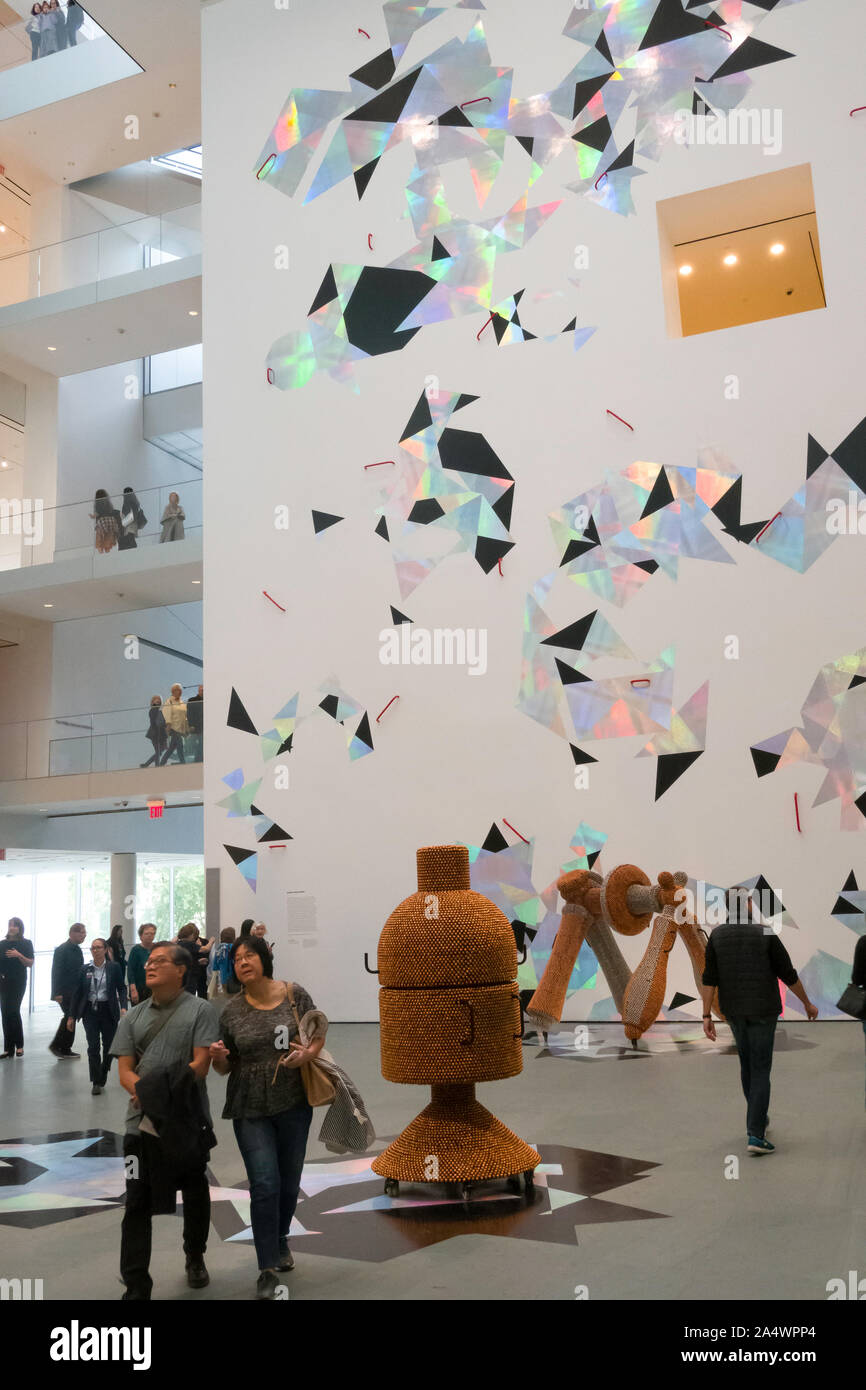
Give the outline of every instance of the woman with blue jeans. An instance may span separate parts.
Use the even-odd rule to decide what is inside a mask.
[[[273,1298],[281,1272],[294,1268],[288,1237],[297,1202],[312,1111],[303,1088],[300,1067],[318,1055],[325,1041],[323,1036],[306,1048],[300,1042],[296,1019],[316,1009],[311,998],[300,985],[289,986],[273,979],[273,962],[267,946],[259,937],[244,937],[234,944],[232,955],[235,974],[244,992],[226,1005],[221,1015],[222,1038],[209,1049],[215,1071],[229,1076],[223,1118],[231,1118],[250,1184],[251,1222],[259,1269],[256,1296],[263,1299]]]

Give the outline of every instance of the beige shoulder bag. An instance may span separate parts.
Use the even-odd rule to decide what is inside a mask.
[[[331,1079],[316,1059],[305,1063],[300,1068],[301,1080],[308,1104],[314,1108],[331,1104],[336,1097],[336,1089]],[[300,1041],[302,1042],[300,1024],[295,1003],[292,985],[284,981],[287,998],[291,1006]],[[274,1080],[276,1080],[277,1070],[275,1070]]]

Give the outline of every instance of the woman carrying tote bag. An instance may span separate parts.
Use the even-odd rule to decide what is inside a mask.
[[[223,1117],[231,1119],[250,1183],[251,1222],[259,1269],[256,1296],[263,1299],[273,1298],[281,1272],[294,1268],[288,1237],[297,1202],[313,1110],[301,1071],[314,1063],[322,1047],[327,1023],[302,985],[274,981],[271,954],[262,939],[250,935],[237,941],[232,948],[232,963],[243,993],[228,1002],[221,1015],[222,1038],[209,1049],[215,1071],[229,1077]],[[321,1034],[306,1046],[300,1042],[297,1015]],[[317,1067],[311,1082],[327,1100]],[[324,1103],[317,1094],[312,1096],[314,1104]]]

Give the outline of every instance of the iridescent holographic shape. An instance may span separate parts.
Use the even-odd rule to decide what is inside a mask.
[[[860,830],[866,817],[866,647],[821,667],[801,711],[802,725],[779,733],[750,747],[756,772],[760,777],[797,762],[813,764],[825,768],[825,777],[812,804],[818,806],[837,798],[841,801],[840,827],[844,830]]]
[[[245,783],[243,779],[243,774],[240,769],[221,779],[228,785],[234,788],[231,795],[215,804],[221,808],[225,809],[229,817],[241,817],[250,815],[255,798],[263,779]]]
[[[656,756],[659,760],[657,767],[655,800],[659,798],[692,764],[706,748],[709,684],[708,680],[677,710],[672,710],[669,729],[653,736],[638,753],[637,757]]]
[[[305,197],[307,202],[351,177],[361,198],[383,154],[406,141],[425,152],[447,131],[451,154],[459,146],[469,165],[481,206],[487,200],[502,165],[506,139],[519,140],[530,160],[529,183],[573,141],[579,179],[567,186],[622,214],[633,210],[629,186],[636,174],[635,152],[657,160],[664,145],[677,138],[676,116],[691,111],[696,92],[711,109],[729,111],[747,95],[751,82],[745,71],[790,56],[786,51],[757,43],[752,35],[766,14],[767,5],[743,7],[742,0],[682,9],[677,0],[618,0],[572,11],[562,32],[587,51],[549,90],[524,97],[512,95],[513,70],[493,65],[480,19],[464,39],[451,38],[402,75],[396,71],[412,36],[450,7],[387,2],[383,8],[391,48],[349,75],[350,92],[292,91],[255,163],[256,177],[294,196],[331,121],[342,116]],[[719,32],[719,15],[730,38]]]
[[[847,1018],[835,1005],[850,982],[851,974],[851,962],[840,959],[825,951],[819,950],[797,971],[809,997],[818,1008],[820,1017]],[[785,1007],[804,1015],[804,1007],[789,990],[785,1000]]]
[[[680,468],[639,461],[618,473],[607,473],[604,482],[573,498],[550,517],[551,529],[561,557],[560,566],[571,581],[622,607],[659,568],[676,580],[681,556],[728,564],[735,562],[706,525],[714,501],[724,496],[739,478],[730,464],[717,454],[700,458],[695,468]]]
[[[390,541],[401,597],[406,598],[446,556],[470,551],[486,575],[513,546],[509,529],[515,482],[482,433],[453,427],[451,415],[473,402],[476,397],[442,390],[421,394],[395,454],[394,467],[383,474],[376,531]]]
[[[558,892],[555,880],[539,892],[534,886],[532,879],[534,840],[509,844],[495,823],[482,846],[468,845],[472,888],[494,902],[511,922],[520,948],[526,946],[526,959],[518,968],[518,984],[521,989],[535,989],[549,958],[562,915],[557,911]],[[560,873],[593,866],[608,836],[581,821],[569,844],[574,856],[561,867]],[[570,977],[567,994],[571,994],[582,987],[594,988],[598,966],[596,958],[588,946],[584,946]]]
[[[268,761],[292,749],[295,727],[297,720],[299,691],[288,701],[274,717],[274,728],[259,736],[263,760]]]
[[[682,9],[679,0],[615,0],[570,14],[563,32],[587,50],[564,75],[551,75],[551,89],[526,96],[513,94],[513,69],[493,63],[480,18],[464,38],[452,37],[401,73],[397,69],[415,34],[450,8],[481,8],[479,2],[431,6],[389,1],[382,7],[391,46],[349,75],[349,91],[292,90],[254,164],[256,178],[292,198],[306,183],[305,204],[350,181],[361,199],[383,158],[403,144],[411,148],[413,164],[406,187],[410,215],[421,245],[406,254],[429,282],[430,295],[418,292],[398,320],[395,315],[407,287],[383,272],[403,268],[404,258],[388,267],[351,267],[360,281],[365,269],[380,272],[355,291],[353,309],[335,300],[309,327],[288,332],[273,345],[268,360],[268,380],[285,390],[300,387],[321,370],[357,389],[352,368],[363,356],[402,348],[409,340],[408,330],[479,309],[490,311],[495,252],[518,247],[532,234],[531,219],[549,216],[560,204],[530,210],[522,197],[523,228],[514,207],[485,224],[452,219],[445,202],[443,172],[452,162],[466,162],[480,210],[492,202],[510,141],[519,147],[526,166],[527,192],[545,169],[573,153],[577,177],[563,187],[624,216],[634,211],[631,182],[644,173],[635,156],[657,161],[666,145],[683,138],[681,116],[690,114],[698,95],[709,110],[729,111],[747,95],[751,82],[746,71],[792,55],[753,39],[767,8],[731,0],[720,6]],[[529,336],[509,313],[506,343],[525,342]],[[431,238],[448,227],[451,233],[444,254]],[[370,316],[382,318],[384,331],[371,333]],[[573,346],[580,347],[591,330],[582,329]],[[730,38],[719,32],[720,13]]]
[[[249,887],[255,892],[257,888],[258,860],[258,852],[235,846],[224,844],[224,848]]]

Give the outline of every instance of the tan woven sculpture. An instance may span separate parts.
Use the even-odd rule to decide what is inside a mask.
[[[432,1086],[431,1103],[372,1164],[373,1170],[390,1180],[459,1182],[527,1174],[527,1185],[541,1156],[487,1111],[474,1097],[474,1083],[512,1077],[522,1070],[519,997],[516,986],[517,958],[512,928],[502,912],[491,901],[470,889],[468,850],[463,846],[436,846],[417,850],[418,891],[398,905],[383,928],[378,947],[382,1075],[389,1081]]]
[[[659,1015],[666,989],[668,956],[679,933],[689,953],[696,982],[700,990],[705,954],[701,931],[692,917],[683,917],[682,903],[687,874],[661,872],[655,885],[639,867],[626,864],[614,868],[604,880],[589,871],[577,870],[563,876],[556,884],[565,900],[561,925],[543,976],[527,1007],[527,1016],[545,1031],[561,1019],[568,983],[584,939],[593,948],[633,1045]],[[637,935],[649,926],[657,912],[650,940],[639,965],[631,976],[610,930],[626,935]],[[721,1018],[714,995],[713,1012]]]

